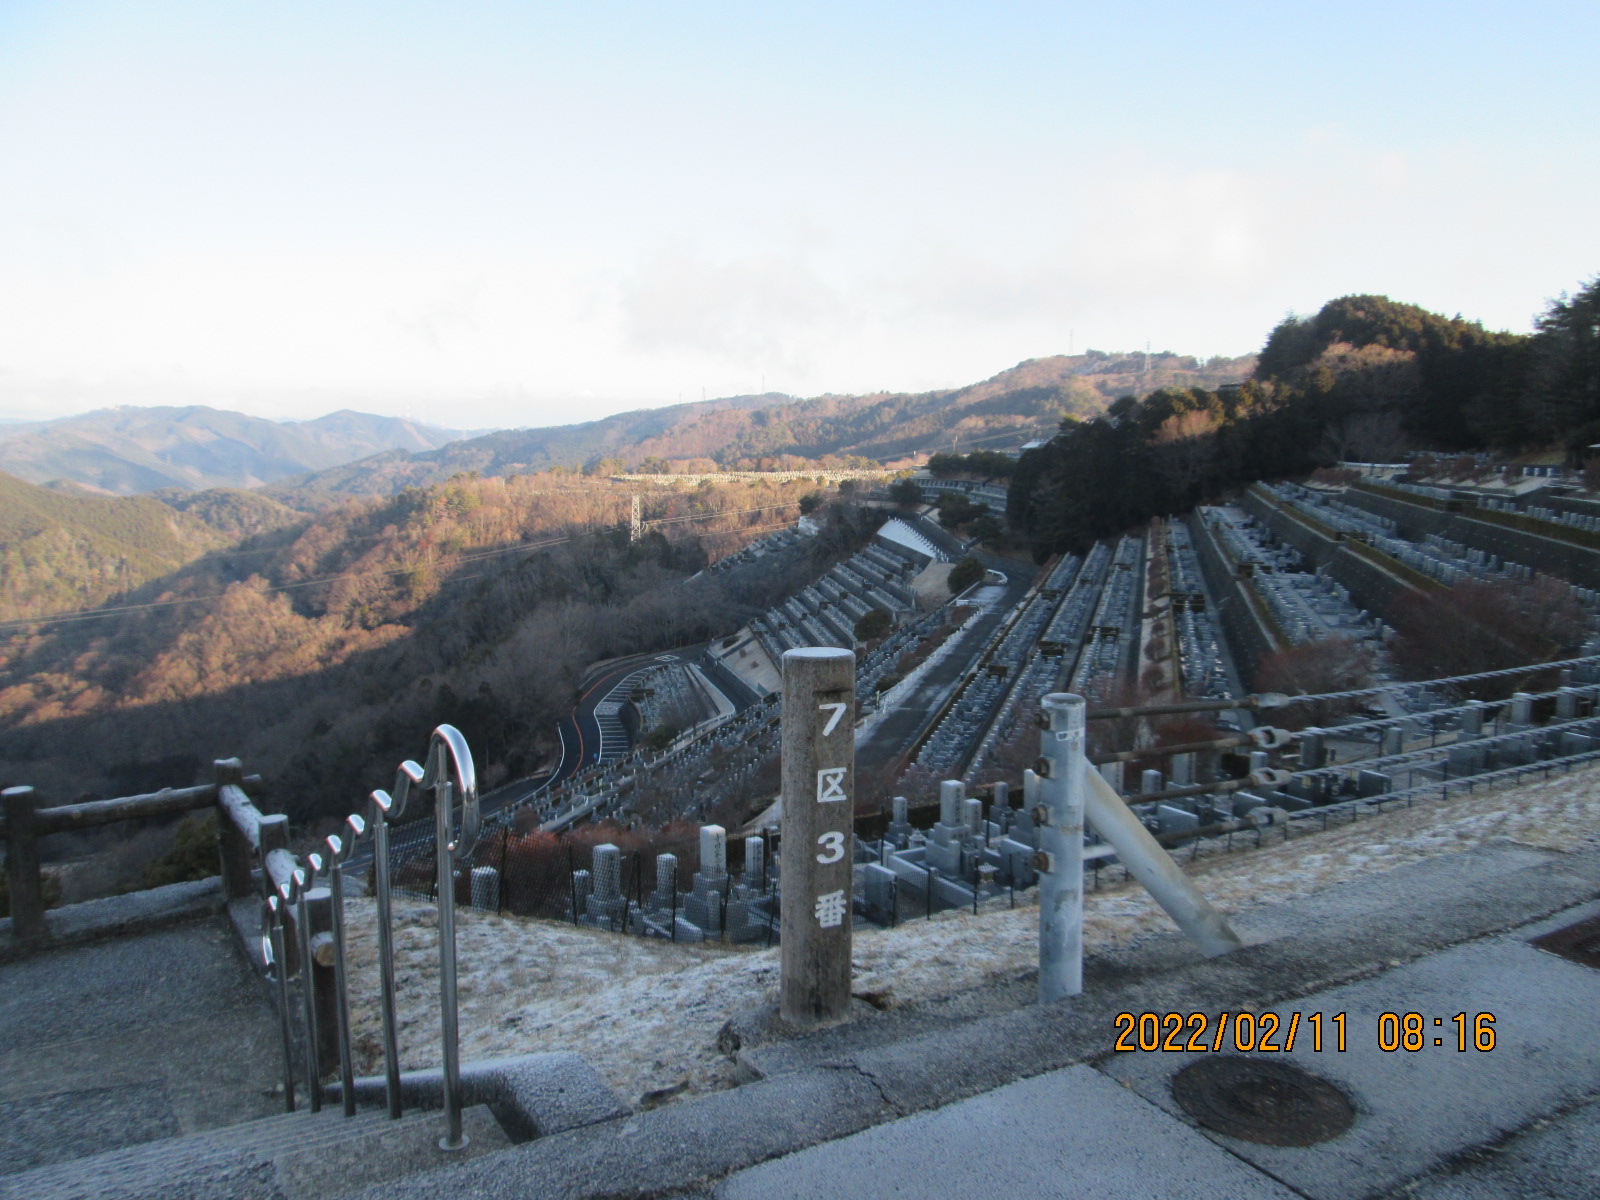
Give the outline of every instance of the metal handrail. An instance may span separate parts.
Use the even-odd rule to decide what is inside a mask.
[[[361,837],[372,835],[378,925],[379,967],[388,1116],[401,1116],[389,838],[389,826],[406,812],[413,790],[434,792],[440,924],[440,1001],[446,1132],[440,1148],[457,1151],[467,1145],[461,1113],[454,887],[455,865],[470,857],[482,829],[475,769],[468,743],[459,731],[446,723],[433,729],[424,767],[408,759],[398,769],[392,793],[378,790],[369,794],[365,813],[351,813],[339,831],[326,837],[321,849],[300,859],[280,844],[270,846],[260,833],[264,820],[252,804],[221,804],[222,811],[246,838],[260,863],[264,900],[262,955],[278,988],[285,1071],[285,1101],[288,1111],[295,1110],[293,1037],[288,1012],[288,924],[294,923],[305,1012],[304,1058],[310,1110],[319,1111],[322,1101],[318,1044],[321,1032],[312,963],[326,965],[320,952],[331,943],[334,1012],[343,1114],[355,1115],[355,1081],[350,1023],[343,871]],[[310,904],[318,898],[317,877],[327,873],[332,936],[312,937]]]

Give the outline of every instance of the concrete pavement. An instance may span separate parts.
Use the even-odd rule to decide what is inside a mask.
[[[277,1020],[221,920],[211,916],[194,924],[54,951],[0,965],[0,1175],[105,1150],[270,1115],[281,1110]]]
[[[1347,1133],[1311,1146],[1267,1145],[1200,1128],[1175,1100],[1172,1077],[1208,1054],[1137,1050],[1110,1055],[880,1126],[737,1173],[715,1190],[718,1200],[970,1195],[975,1191],[1046,1197],[1304,1197],[1315,1200],[1394,1195],[1413,1187],[1419,1196],[1600,1197],[1600,1054],[1595,1053],[1593,1015],[1600,1000],[1600,972],[1532,947],[1527,939],[1600,912],[1591,903],[1501,935],[1440,951],[1350,985],[1316,992],[1274,1009],[1286,1031],[1292,1014],[1325,1014],[1323,1049],[1315,1050],[1308,1024],[1300,1024],[1294,1052],[1254,1057],[1294,1063],[1333,1083],[1351,1099],[1357,1115]],[[1493,1014],[1494,1049],[1477,1048],[1476,1014]],[[1405,1050],[1405,1013],[1422,1017],[1419,1049]],[[1468,1013],[1468,1050],[1460,1050],[1456,1012]],[[1331,1015],[1346,1014],[1344,1049],[1339,1049]],[[1219,1013],[1208,1012],[1207,1043]]]
[[[847,1138],[737,1173],[713,1192],[719,1200],[843,1200],[850,1197],[964,1197],[968,1196],[1097,1197],[1125,1200],[1290,1200],[1295,1195],[1087,1066],[1076,1066],[1013,1084],[970,1100],[882,1125]]]

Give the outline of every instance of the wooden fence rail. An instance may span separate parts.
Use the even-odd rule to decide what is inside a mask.
[[[260,789],[260,776],[244,776],[237,759],[218,761],[216,782],[146,794],[43,808],[39,807],[37,794],[32,787],[11,787],[0,793],[0,835],[4,836],[13,936],[18,945],[35,945],[49,938],[38,839],[53,834],[81,831],[124,821],[173,816],[217,805],[221,811],[218,826],[220,860],[229,898],[237,898],[250,892],[250,852],[239,853],[241,838],[252,851],[260,844],[255,825],[262,819],[248,795]]]

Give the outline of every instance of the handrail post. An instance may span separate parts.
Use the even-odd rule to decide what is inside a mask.
[[[433,732],[425,771],[419,786],[435,791],[437,881],[440,922],[440,978],[443,1091],[448,1133],[439,1142],[441,1149],[452,1151],[464,1148],[469,1140],[462,1129],[459,1062],[459,1032],[456,960],[454,865],[470,856],[477,841],[481,824],[474,764],[465,739],[452,725],[439,725]],[[454,809],[458,788],[461,804],[460,828],[454,828]]]
[[[435,790],[437,882],[440,934],[439,951],[440,961],[441,1016],[443,1089],[448,1133],[440,1142],[441,1149],[451,1150],[464,1148],[466,1141],[462,1128],[459,1089],[459,1042],[454,881],[454,860],[450,847],[451,817],[454,789],[449,780],[439,782]]]
[[[1086,702],[1081,696],[1066,693],[1051,693],[1041,701],[1041,755],[1038,788],[1044,819],[1038,821],[1040,850],[1039,941],[1039,1001],[1046,1004],[1082,993],[1083,842],[1085,769],[1084,740]]]
[[[400,1042],[395,1015],[394,889],[389,877],[389,822],[402,814],[412,787],[422,780],[422,767],[405,761],[398,772],[393,798],[386,792],[373,792],[368,810],[373,831],[373,892],[378,905],[378,987],[384,1037],[384,1092],[389,1105],[389,1120],[400,1120]]]
[[[13,937],[18,945],[30,945],[44,941],[47,935],[36,822],[37,795],[31,786],[6,788],[0,795],[4,805],[7,852],[7,869]]]
[[[366,830],[365,818],[353,813],[347,820],[344,836],[330,835],[326,840],[329,856],[334,962],[334,983],[336,1026],[341,1082],[342,1111],[346,1117],[354,1116],[356,1107],[349,1011],[343,881],[343,865],[348,859],[356,841]]]
[[[306,1030],[305,1051],[309,1106],[312,1112],[320,1112],[322,1101],[319,1025],[316,1007],[317,998],[314,977],[309,908],[309,892],[321,863],[316,855],[310,855],[304,869],[296,872],[295,918],[304,1021]]]

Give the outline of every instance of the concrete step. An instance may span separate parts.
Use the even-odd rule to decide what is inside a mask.
[[[413,1112],[394,1122],[382,1110],[363,1110],[347,1120],[337,1107],[313,1114],[306,1110],[176,1138],[170,1138],[43,1167],[0,1178],[0,1200],[250,1200],[319,1200],[503,1149],[512,1144],[486,1106],[477,1106],[463,1112],[463,1123],[470,1140],[466,1149],[449,1153],[437,1147],[445,1122],[440,1112]]]

